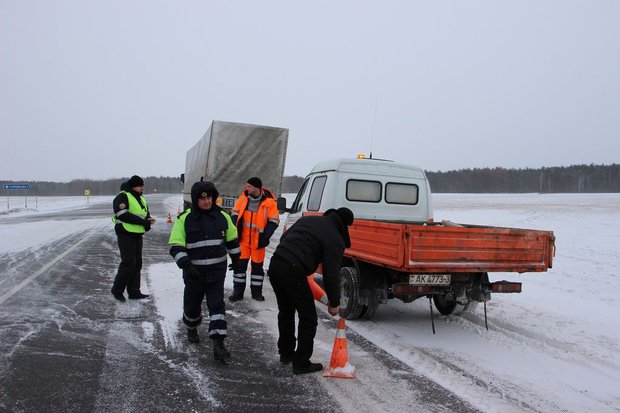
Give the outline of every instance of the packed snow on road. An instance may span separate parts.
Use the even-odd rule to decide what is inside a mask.
[[[522,294],[495,294],[487,304],[488,326],[486,330],[482,303],[471,313],[461,316],[435,316],[436,335],[432,330],[428,300],[423,299],[407,304],[394,300],[380,306],[374,319],[347,321],[347,332],[364,338],[421,374],[449,390],[484,412],[530,411],[549,412],[619,412],[620,403],[620,301],[617,297],[620,286],[620,236],[617,224],[620,220],[620,194],[433,194],[435,222],[445,219],[460,223],[538,229],[555,231],[557,249],[552,270],[545,273],[491,273],[491,281],[504,280],[523,282]],[[87,207],[84,197],[41,197],[23,209],[23,199],[12,199],[10,207],[0,201],[0,252],[6,254],[39,247],[76,232],[108,225],[101,220],[82,219],[68,225],[60,221],[40,221],[30,224],[13,224],[10,218]],[[162,330],[169,346],[174,347],[179,323],[183,287],[178,269],[171,259],[170,264],[155,264],[144,268],[146,291],[153,294]],[[314,359],[328,365],[335,332],[332,326],[320,325],[315,346]],[[365,365],[367,350],[350,343],[349,360],[359,377],[372,376],[372,366]],[[262,311],[257,314],[267,331],[277,335],[275,311]],[[346,382],[352,393],[362,398],[368,383],[359,378]],[[175,195],[165,199],[166,209],[174,216],[182,202],[180,196]],[[267,281],[263,306],[276,308],[275,298]],[[326,389],[344,387],[335,379],[320,379]],[[111,203],[112,197],[91,197],[89,203]],[[393,410],[408,411],[409,407],[400,400]],[[325,321],[332,318],[322,309],[320,320]],[[159,218],[157,225],[167,225],[165,216]],[[232,277],[227,277],[227,289],[232,289]]]

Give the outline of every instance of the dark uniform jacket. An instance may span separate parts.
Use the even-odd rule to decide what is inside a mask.
[[[224,276],[227,269],[227,253],[231,256],[233,262],[239,259],[240,253],[239,243],[237,237],[237,231],[228,214],[215,204],[218,194],[211,182],[201,182],[196,188],[192,187],[192,207],[177,217],[169,239],[170,253],[180,268],[185,269],[191,263],[196,266],[203,275],[212,276]],[[203,192],[208,192],[212,197],[214,203],[210,210],[204,211],[199,209],[197,205],[198,196]]]
[[[294,266],[301,269],[303,274],[309,275],[315,272],[321,262],[323,263],[323,281],[327,296],[332,307],[340,306],[340,270],[342,257],[346,246],[350,246],[348,231],[347,227],[336,214],[322,216],[306,216],[301,218],[283,234],[274,255]]]

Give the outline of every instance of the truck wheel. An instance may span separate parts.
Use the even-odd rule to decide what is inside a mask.
[[[363,307],[359,302],[360,281],[359,276],[355,268],[351,267],[343,267],[340,271],[341,304],[339,314],[346,319],[357,319],[361,314]]]
[[[457,299],[457,295],[453,292],[448,292],[447,294],[437,295],[433,295],[433,301],[438,311],[443,315],[460,315],[468,311],[473,311],[477,306],[477,302],[469,299],[464,296]]]
[[[363,319],[371,320],[374,316],[377,310],[377,308],[379,304],[377,301],[372,301],[371,304],[362,306],[362,310],[360,313],[360,317],[365,318]]]

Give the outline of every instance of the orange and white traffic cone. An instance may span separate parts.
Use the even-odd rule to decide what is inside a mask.
[[[182,211],[180,205],[178,208],[177,215],[180,215]]]
[[[315,280],[314,277],[314,273],[308,276],[307,277],[308,283],[311,289],[313,296],[315,300],[320,302],[325,305],[328,305],[328,299],[325,292]]]
[[[348,353],[345,326],[345,319],[341,317],[338,321],[337,331],[329,367],[324,370],[323,377],[340,378],[354,378],[355,367],[349,364],[348,359]]]
[[[168,214],[166,223],[168,224],[172,224],[171,215],[169,212]]]

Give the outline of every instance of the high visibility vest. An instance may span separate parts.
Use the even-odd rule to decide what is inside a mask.
[[[140,198],[142,205],[138,201],[132,194],[127,191],[122,191],[127,195],[128,203],[127,212],[133,214],[142,218],[146,218],[148,211],[147,202],[145,198],[140,194]],[[122,224],[124,228],[127,232],[134,233],[145,233],[145,227],[141,225],[127,223],[119,220],[115,214],[112,219],[115,224]]]

